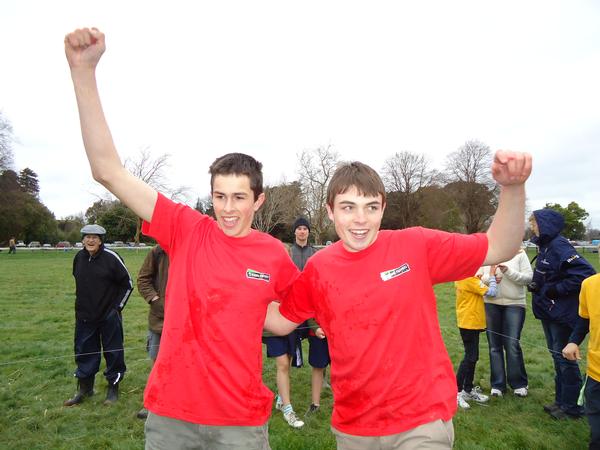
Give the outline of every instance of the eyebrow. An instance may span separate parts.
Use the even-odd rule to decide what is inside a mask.
[[[350,200],[339,201],[338,205],[343,206],[356,206],[359,205],[355,202],[349,201]],[[365,206],[371,206],[376,205],[380,206],[382,203],[381,201],[375,200],[366,204]]]
[[[234,192],[229,195],[232,195],[246,196],[250,195],[246,192],[242,192]],[[225,192],[217,191],[213,190],[213,195],[217,194],[226,196],[227,195]]]

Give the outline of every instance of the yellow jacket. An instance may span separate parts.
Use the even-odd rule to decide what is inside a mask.
[[[579,306],[579,315],[584,318],[589,319],[589,324],[588,361],[587,374],[596,381],[600,382],[600,273],[584,280],[581,286]]]
[[[458,327],[463,329],[482,330],[486,328],[485,310],[483,296],[488,291],[488,287],[484,285],[478,277],[474,276],[455,282],[456,294],[456,310]]]

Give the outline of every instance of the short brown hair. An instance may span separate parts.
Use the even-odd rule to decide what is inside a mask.
[[[212,163],[209,169],[211,176],[211,192],[212,194],[214,178],[218,175],[234,175],[239,176],[244,175],[248,177],[250,181],[250,187],[254,194],[254,202],[258,199],[259,195],[263,192],[263,185],[262,164],[252,157],[248,155],[240,153],[229,153],[218,158]]]
[[[380,193],[382,197],[382,204],[385,205],[386,201],[386,194],[384,185],[378,173],[368,165],[354,160],[354,162],[344,163],[337,168],[328,186],[327,193],[327,204],[333,209],[334,200],[336,195],[345,193],[348,189],[354,186],[360,195],[377,197]]]

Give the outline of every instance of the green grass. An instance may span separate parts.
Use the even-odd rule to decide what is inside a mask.
[[[145,347],[147,306],[135,291],[124,313],[126,359],[128,371],[121,388],[121,400],[113,407],[104,407],[105,383],[101,375],[97,377],[96,396],[78,407],[64,408],[61,403],[75,391],[73,352],[74,288],[71,267],[74,252],[32,252],[20,250],[15,256],[0,252],[0,309],[3,314],[0,326],[0,449],[143,449],[143,422],[134,417],[141,405],[143,390],[149,368]],[[473,405],[469,411],[459,411],[455,417],[456,449],[586,449],[589,431],[586,421],[557,422],[550,419],[541,409],[541,405],[553,401],[553,365],[545,346],[541,324],[534,319],[529,307],[522,337],[522,343],[530,385],[530,396],[524,399],[508,395],[501,399],[493,398],[487,406]],[[283,420],[279,412],[275,411],[269,423],[271,445],[273,449],[335,449],[335,441],[329,428],[332,400],[331,392],[327,389],[323,395],[321,412],[308,420],[302,430],[293,430]],[[462,356],[462,346],[455,319],[453,285],[436,286],[441,327],[450,356],[456,367]],[[292,369],[292,400],[297,412],[302,416],[310,404],[310,369]],[[485,391],[489,391],[489,363],[486,338],[482,335],[476,381]],[[120,251],[132,275],[136,275],[146,253],[142,250]],[[275,370],[273,360],[265,358],[264,380],[271,389],[275,390]],[[586,254],[587,258],[598,268],[598,255]]]

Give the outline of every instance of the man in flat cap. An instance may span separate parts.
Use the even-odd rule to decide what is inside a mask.
[[[100,367],[100,351],[102,350],[106,364],[104,375],[109,383],[105,402],[107,406],[118,400],[118,386],[123,377],[126,368],[124,359],[122,318],[121,313],[133,289],[132,279],[120,255],[104,247],[103,240],[106,230],[101,226],[93,224],[84,226],[81,230],[84,248],[75,255],[73,263],[73,274],[76,286],[75,317],[76,315],[74,346],[77,368],[74,375],[78,380],[78,390],[74,397],[64,402],[65,407],[80,404],[86,397],[93,395],[94,379]]]

